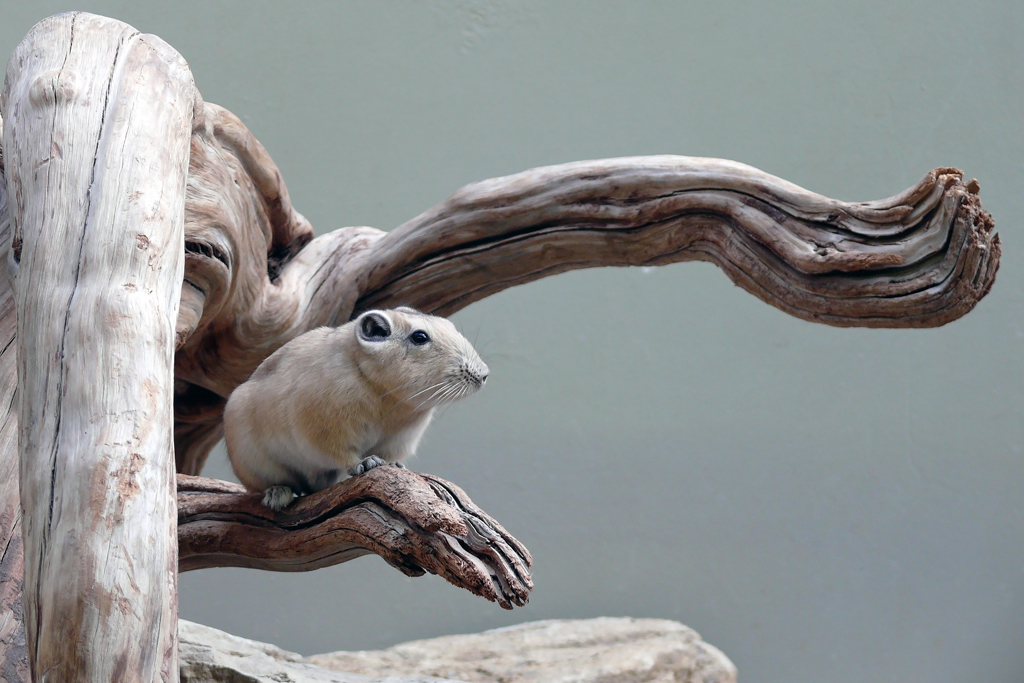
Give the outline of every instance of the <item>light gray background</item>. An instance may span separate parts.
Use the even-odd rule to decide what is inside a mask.
[[[120,18],[169,41],[188,59],[205,99],[227,106],[246,122],[279,163],[296,205],[320,231],[361,223],[389,229],[428,208],[465,183],[545,164],[609,156],[667,153],[724,157],[743,161],[824,194],[852,201],[898,193],[935,166],[956,165],[977,178],[1004,241],[1003,264],[993,293],[968,317],[935,331],[837,330],[794,320],[737,289],[710,264],[569,273],[496,295],[454,316],[494,369],[486,392],[446,411],[430,432],[413,467],[451,478],[530,547],[537,561],[531,606],[509,613],[433,578],[407,579],[375,557],[301,576],[221,569],[181,576],[181,616],[306,653],[386,646],[400,641],[548,618],[623,615],[675,618],[697,629],[738,663],[743,683],[1021,681],[1024,677],[1024,442],[1021,425],[1024,282],[1020,224],[1024,163],[1024,2],[1000,2],[559,2],[491,1],[262,3],[16,2],[0,1],[0,54],[8,54],[34,21],[63,9],[82,8]],[[205,473],[228,476],[222,452]]]

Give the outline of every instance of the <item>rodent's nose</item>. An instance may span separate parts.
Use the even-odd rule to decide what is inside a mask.
[[[489,375],[489,367],[478,358],[465,358],[461,366],[460,371],[464,379],[469,382],[475,384],[477,388],[481,388],[486,382]]]
[[[470,363],[467,369],[470,375],[477,385],[481,387],[485,384],[489,374],[489,367],[481,361],[477,360],[476,362]]]

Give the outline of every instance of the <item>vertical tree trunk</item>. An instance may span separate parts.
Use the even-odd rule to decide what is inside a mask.
[[[11,253],[18,321],[17,337],[20,467],[24,546],[24,602],[29,664],[36,681],[176,681],[176,575],[177,553],[172,407],[174,333],[183,273],[183,211],[194,95],[191,75],[183,59],[165,43],[113,20],[76,12],[46,19],[33,29],[13,54],[0,107],[4,118],[4,148],[13,236]]]

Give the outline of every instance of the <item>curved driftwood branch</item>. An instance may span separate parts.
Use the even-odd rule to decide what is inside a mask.
[[[239,485],[200,477],[178,475],[178,516],[179,566],[181,571],[218,566],[238,566],[280,571],[307,571],[336,564],[374,552],[408,576],[420,576],[426,571],[441,576],[454,585],[498,603],[506,609],[525,604],[533,585],[528,568],[533,561],[527,549],[492,518],[475,506],[460,488],[442,479],[394,467],[381,467],[298,501],[285,511],[275,512],[260,504],[260,494],[252,494]]]
[[[980,209],[976,181],[965,185],[957,169],[937,169],[902,194],[875,202],[847,203],[825,198],[748,166],[724,160],[665,156],[572,163],[468,185],[443,204],[382,237],[367,254],[358,274],[360,297],[353,312],[401,301],[446,315],[504,288],[567,270],[600,266],[657,265],[699,259],[718,264],[737,285],[796,317],[837,326],[928,327],[941,325],[967,313],[993,285],[1000,244],[989,215]]]
[[[343,228],[314,239],[308,222],[291,206],[286,187],[270,157],[239,120],[221,107],[208,105],[193,137],[186,219],[186,275],[177,332],[176,451],[179,472],[198,474],[210,448],[220,439],[220,417],[226,397],[272,352],[299,334],[319,326],[340,324],[367,307],[405,304],[445,315],[501,289],[571,269],[609,265],[657,265],[690,260],[714,261],[738,284],[763,300],[800,318],[839,326],[924,327],[941,325],[967,313],[992,288],[1001,249],[991,217],[980,206],[978,181],[964,182],[959,170],[944,168],[931,171],[919,184],[885,201],[849,203],[826,198],[743,164],[723,160],[668,156],[628,158],[566,164],[470,184],[445,202],[389,233],[365,227]]]
[[[838,326],[935,327],[964,315],[991,289],[1001,249],[990,216],[980,208],[977,181],[965,183],[957,169],[936,169],[909,190],[886,200],[853,204],[829,199],[742,164],[722,160],[664,156],[572,163],[471,184],[437,207],[389,233],[367,228],[344,228],[309,241],[309,225],[291,208],[281,178],[261,147],[231,114],[210,104],[205,128],[193,141],[190,212],[206,222],[185,224],[194,253],[187,253],[186,291],[190,314],[178,319],[177,379],[208,391],[184,395],[190,387],[182,384],[178,412],[182,424],[218,423],[220,403],[271,352],[305,330],[341,323],[364,308],[404,303],[444,315],[504,288],[568,270],[598,266],[657,265],[690,260],[714,261],[740,286],[796,317]],[[215,173],[228,149],[243,156],[237,169],[261,168],[264,184],[258,188],[247,173],[229,183]],[[261,225],[261,249],[235,247],[252,220]],[[221,183],[221,192],[200,185],[215,178]],[[275,252],[274,240],[291,245]],[[227,203],[213,200],[242,193]],[[252,205],[266,209],[254,216]]]

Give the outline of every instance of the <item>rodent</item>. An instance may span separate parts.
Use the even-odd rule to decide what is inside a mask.
[[[478,391],[485,384],[490,369],[450,321],[406,307],[392,309],[368,311],[338,328],[318,328],[293,339],[271,355],[229,396],[224,415],[225,440],[231,464],[240,481],[251,490],[265,492],[263,504],[278,510],[290,505],[297,496],[330,487],[346,472],[353,476],[385,463],[400,464],[414,453],[437,407]]]

